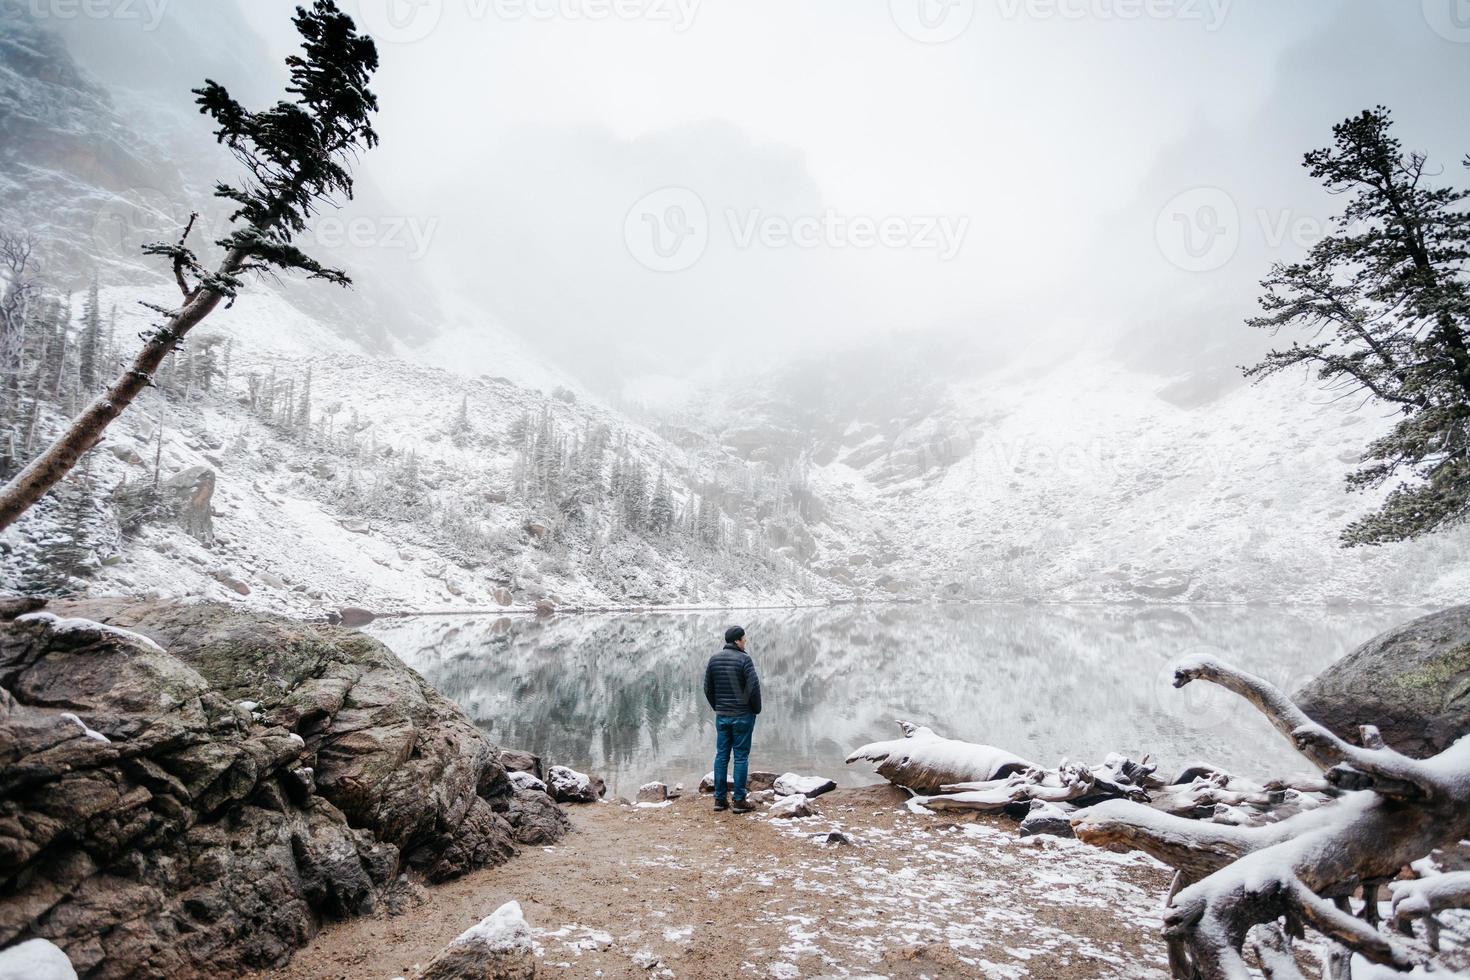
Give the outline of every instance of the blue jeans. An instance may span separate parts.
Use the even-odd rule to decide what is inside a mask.
[[[749,757],[756,717],[753,713],[735,716],[723,715],[716,716],[717,747],[714,763],[714,791],[716,800],[724,800],[726,793],[726,775],[732,751],[734,755],[733,792],[736,802],[746,799]]]

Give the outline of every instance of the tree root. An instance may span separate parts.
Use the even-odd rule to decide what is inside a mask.
[[[1140,850],[1177,869],[1177,879],[1164,918],[1171,970],[1176,980],[1244,980],[1251,975],[1243,953],[1247,942],[1267,977],[1294,980],[1302,976],[1287,937],[1308,927],[1332,940],[1341,951],[1330,957],[1323,974],[1332,980],[1347,975],[1348,953],[1396,972],[1414,969],[1417,955],[1378,927],[1377,887],[1389,881],[1395,919],[1424,918],[1427,926],[1435,909],[1470,905],[1470,873],[1436,876],[1409,882],[1393,881],[1403,868],[1439,847],[1470,836],[1470,739],[1463,739],[1431,760],[1415,760],[1390,749],[1371,726],[1362,731],[1363,746],[1350,745],[1310,719],[1280,691],[1259,678],[1205,657],[1182,662],[1174,675],[1176,686],[1206,679],[1246,698],[1322,772],[1338,798],[1268,825],[1236,827],[1202,823],[1127,801],[1110,801],[1078,812],[1072,821],[1079,839],[1102,847]],[[1353,916],[1347,899],[1362,886],[1365,902],[1362,918]],[[1213,802],[1226,806],[1252,802],[1247,790],[1236,800],[1217,794]]]

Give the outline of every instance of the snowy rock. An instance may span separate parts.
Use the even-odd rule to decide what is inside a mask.
[[[257,575],[262,584],[270,588],[279,589],[284,589],[288,587],[286,582],[280,577],[270,572],[262,572]]]
[[[115,457],[126,464],[141,467],[144,463],[144,459],[137,451],[130,447],[117,444],[109,444],[106,449]]]
[[[527,980],[536,976],[536,962],[531,932],[518,902],[507,903],[456,938],[417,974],[418,980]]]
[[[1371,639],[1296,692],[1294,700],[1308,716],[1354,744],[1358,742],[1358,725],[1374,724],[1389,747],[1419,758],[1439,753],[1470,730],[1470,699],[1464,696],[1470,684],[1470,605],[1460,605],[1413,621]]]
[[[816,843],[828,845],[847,846],[851,846],[855,843],[850,836],[843,832],[834,830],[825,834],[819,834],[813,835],[812,840]]]
[[[543,618],[552,616],[556,612],[556,607],[554,603],[546,599],[542,599],[535,602],[535,612],[537,616]]]
[[[519,772],[528,773],[534,776],[539,780],[543,775],[542,761],[540,757],[532,753],[519,750],[507,749],[502,749],[500,754],[502,764],[510,773]]]
[[[564,766],[552,766],[547,775],[547,782],[552,798],[561,803],[593,803],[598,801],[605,791],[605,785],[600,778],[581,773]]]
[[[533,789],[522,789],[518,788],[505,815],[512,828],[516,841],[522,844],[534,846],[552,844],[560,840],[570,829],[570,822],[565,813],[547,793]]]
[[[1057,805],[1039,800],[1033,800],[1029,811],[1020,824],[1019,831],[1022,837],[1045,835],[1068,838],[1075,837],[1068,814]]]
[[[251,594],[251,589],[247,584],[231,571],[225,570],[218,570],[213,573],[212,577],[222,585],[242,596],[247,596]]]
[[[818,812],[812,802],[806,797],[800,794],[778,798],[769,808],[767,812],[770,817],[777,819],[784,819],[801,818],[815,816]]]
[[[533,790],[541,792],[547,792],[547,784],[531,773],[520,771],[513,771],[508,774],[512,785],[518,790]]]
[[[767,789],[748,793],[747,800],[758,805],[768,805],[777,799],[775,791]]]
[[[650,782],[640,787],[637,793],[636,800],[641,803],[660,803],[669,799],[669,790],[665,783],[657,782]]]
[[[513,601],[513,596],[510,589],[502,586],[495,589],[493,595],[495,602],[499,605],[505,607],[512,605]]]
[[[836,783],[830,779],[786,773],[775,779],[773,786],[774,792],[780,797],[799,795],[813,798],[836,789]]]
[[[48,939],[34,938],[0,951],[0,980],[77,980],[77,974],[65,953]]]

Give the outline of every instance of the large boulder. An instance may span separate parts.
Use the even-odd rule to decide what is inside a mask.
[[[1301,689],[1294,698],[1308,715],[1343,737],[1356,742],[1359,724],[1376,724],[1389,745],[1411,756],[1424,757],[1441,751],[1470,731],[1470,605],[1456,607],[1417,619],[1368,641]]]
[[[88,980],[136,976],[219,976],[280,966],[328,920],[395,906],[411,869],[432,882],[508,859],[516,839],[546,840],[563,827],[541,801],[515,793],[495,749],[465,716],[378,642],[352,630],[308,625],[219,605],[97,600],[61,604],[0,623],[0,948],[32,938],[51,939]]]

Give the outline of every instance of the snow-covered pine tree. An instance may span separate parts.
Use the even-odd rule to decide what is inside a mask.
[[[462,399],[455,418],[450,427],[450,432],[453,444],[461,448],[466,444],[473,433],[469,410],[468,395],[465,394]]]
[[[648,523],[650,531],[659,536],[666,536],[672,531],[676,517],[673,498],[669,489],[664,468],[661,466],[649,505]]]
[[[83,307],[81,329],[78,344],[78,380],[81,392],[85,395],[90,395],[98,385],[102,335],[102,316],[100,308],[99,283],[94,272]]]
[[[1288,327],[1308,330],[1307,338],[1275,350],[1245,373],[1258,380],[1300,365],[1310,369],[1328,389],[1392,407],[1400,417],[1393,429],[1364,448],[1361,467],[1347,478],[1350,491],[1397,483],[1380,508],[1345,527],[1341,537],[1345,546],[1378,544],[1412,538],[1470,520],[1470,209],[1470,190],[1426,185],[1430,173],[1424,153],[1406,152],[1393,135],[1390,111],[1380,105],[1333,127],[1334,145],[1307,153],[1304,166],[1333,194],[1347,195],[1348,204],[1335,220],[1335,231],[1316,243],[1302,262],[1274,265],[1263,283],[1262,315],[1247,322],[1275,334]]]
[[[309,440],[311,433],[312,406],[311,399],[312,369],[308,365],[300,397],[295,407],[295,411],[292,427],[300,439]]]

